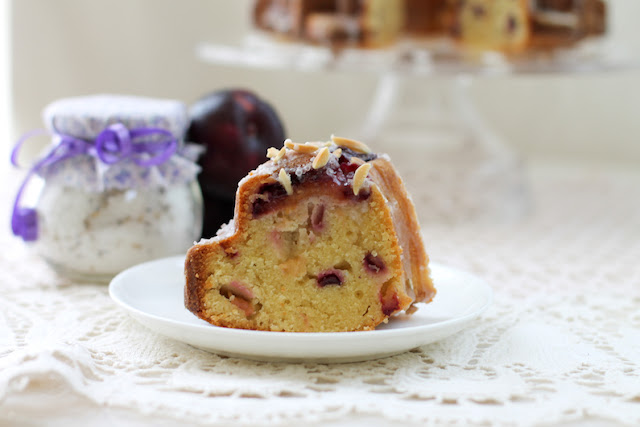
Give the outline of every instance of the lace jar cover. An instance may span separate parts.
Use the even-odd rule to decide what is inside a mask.
[[[11,220],[12,231],[31,245],[58,273],[77,280],[107,282],[119,272],[134,265],[157,258],[184,253],[200,235],[202,220],[202,203],[196,177],[200,169],[195,162],[203,147],[182,141],[188,122],[187,106],[179,101],[108,94],[59,99],[49,104],[43,111],[44,122],[52,142],[43,155],[31,165],[16,195]],[[33,131],[19,140],[12,152],[11,161],[16,166],[18,153]]]
[[[136,411],[188,422],[266,424],[330,421],[353,413],[391,422],[402,421],[424,425],[532,425],[590,419],[608,420],[629,425],[640,424],[640,172],[620,170],[538,166],[532,170],[533,211],[526,219],[506,225],[461,225],[423,224],[426,245],[433,260],[475,273],[490,283],[496,293],[493,306],[473,326],[449,338],[394,357],[367,362],[340,365],[265,363],[217,356],[154,334],[130,318],[109,299],[106,287],[71,283],[55,277],[42,262],[28,254],[7,232],[0,236],[0,414],[12,395],[36,390],[53,393],[69,389],[99,405]]]

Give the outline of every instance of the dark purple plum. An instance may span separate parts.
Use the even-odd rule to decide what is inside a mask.
[[[234,200],[238,182],[248,173],[266,160],[266,149],[272,146],[280,148],[285,138],[284,128],[275,110],[266,102],[247,90],[231,89],[212,93],[195,102],[190,108],[190,123],[185,140],[203,145],[207,149],[198,162],[203,169],[198,178],[204,198],[204,224],[202,237],[212,237],[220,226],[231,219],[234,213]]]
[[[203,195],[204,209],[203,227],[201,237],[208,238],[215,236],[220,226],[225,223],[229,222],[230,219],[233,218],[235,205],[234,200],[222,197],[218,197],[211,195]]]
[[[206,150],[199,162],[202,168],[199,181],[204,194],[233,199],[240,179],[266,160],[266,150],[270,147],[280,147],[285,139],[285,131],[278,115],[272,106],[249,91],[240,89],[229,89],[212,93],[195,102],[190,108],[190,125],[186,136],[187,140],[204,145]]]

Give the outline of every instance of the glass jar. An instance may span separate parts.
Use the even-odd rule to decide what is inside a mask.
[[[13,232],[30,243],[35,251],[59,273],[75,280],[105,283],[122,270],[145,261],[184,253],[200,235],[202,224],[202,199],[196,178],[199,168],[195,163],[201,148],[181,141],[188,122],[186,106],[176,101],[105,95],[60,100],[48,106],[44,113],[47,129],[52,135],[52,145],[48,153],[33,166],[17,196],[12,219]],[[31,207],[23,207],[29,192],[34,193],[34,175],[38,176],[40,184]]]

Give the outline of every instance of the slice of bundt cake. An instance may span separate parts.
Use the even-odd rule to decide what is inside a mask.
[[[199,317],[215,325],[236,328],[277,331],[317,332],[370,330],[400,311],[413,312],[415,302],[429,302],[435,294],[414,207],[399,176],[386,155],[376,155],[363,143],[333,136],[330,142],[298,144],[287,140],[281,150],[270,148],[267,154],[270,159],[242,180],[237,192],[234,220],[220,229],[217,236],[194,245],[188,252],[185,264],[185,306]]]

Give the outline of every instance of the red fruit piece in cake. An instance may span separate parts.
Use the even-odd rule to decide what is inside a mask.
[[[318,233],[322,232],[325,227],[324,220],[325,204],[319,204],[313,206],[310,217],[311,227],[314,232]]]
[[[257,311],[257,307],[252,302],[255,296],[251,290],[245,285],[237,281],[233,281],[227,285],[222,285],[219,291],[220,295],[229,300],[234,305],[244,312],[246,317],[252,316]]]
[[[318,274],[317,278],[317,282],[318,286],[322,288],[326,286],[335,285],[342,285],[345,280],[344,273],[337,269],[329,269]]]
[[[390,282],[385,282],[381,288],[379,295],[379,299],[382,307],[382,312],[387,316],[389,316],[395,312],[400,309],[400,301],[397,293],[389,283]]]
[[[369,251],[365,256],[363,263],[365,270],[374,275],[382,274],[386,272],[386,267],[384,262],[381,257]]]

